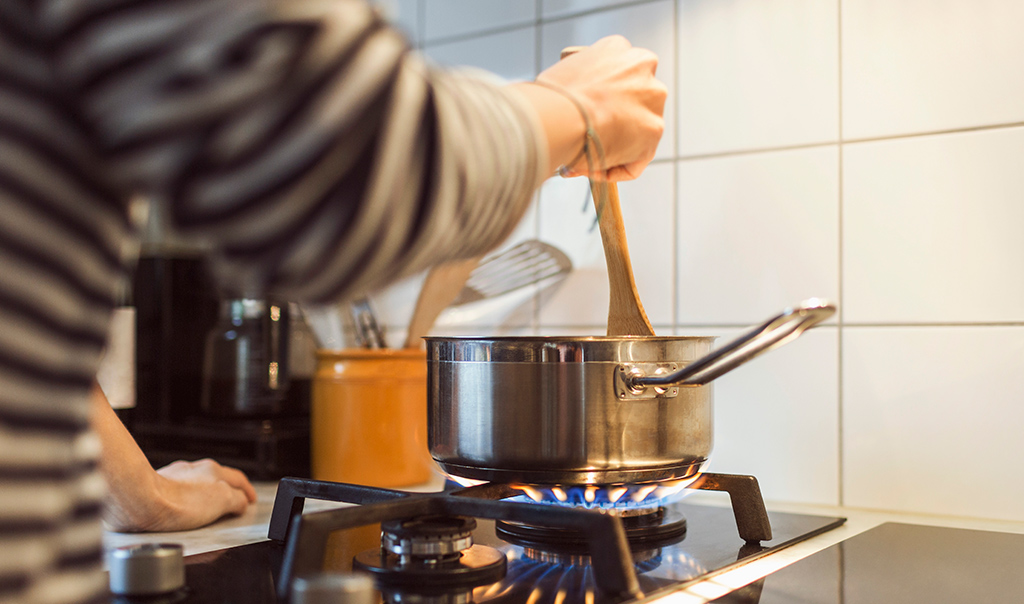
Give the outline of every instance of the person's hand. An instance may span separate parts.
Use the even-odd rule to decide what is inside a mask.
[[[256,498],[256,492],[246,476],[239,470],[222,465],[210,459],[205,459],[194,462],[177,461],[155,471],[150,468],[130,488],[124,486],[112,488],[105,507],[104,518],[109,529],[120,532],[161,532],[187,530],[207,525],[224,516],[241,514]]]
[[[235,515],[243,513],[248,505],[256,501],[256,492],[249,480],[241,471],[220,464],[210,459],[203,459],[195,462],[177,461],[157,470],[157,489],[162,505],[148,530],[161,531],[186,530],[208,524],[226,515]]]
[[[658,59],[654,52],[633,46],[622,36],[609,36],[565,58],[540,74],[536,81],[549,83],[573,94],[590,114],[594,128],[603,147],[607,178],[612,181],[635,179],[652,160],[664,129],[663,111],[667,95],[667,87],[655,77]],[[570,175],[588,173],[586,160],[582,159],[570,167]]]

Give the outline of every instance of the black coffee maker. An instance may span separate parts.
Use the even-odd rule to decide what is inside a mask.
[[[272,480],[286,475],[309,476],[309,399],[315,351],[309,330],[294,306],[285,301],[226,298],[219,295],[204,255],[196,251],[163,249],[142,254],[133,279],[133,298],[136,309],[136,408],[120,414],[155,468],[178,459],[193,460],[208,457],[245,471],[252,480]]]

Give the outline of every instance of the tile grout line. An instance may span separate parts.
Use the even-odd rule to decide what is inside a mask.
[[[681,198],[677,161],[672,161],[672,223],[673,227],[672,282],[672,335],[678,335],[677,325],[681,317],[679,313],[681,281],[679,274],[681,263],[679,256],[682,248],[680,240],[681,232],[680,223],[682,214],[680,210]],[[672,44],[673,61],[672,84],[670,91],[673,97],[674,131],[673,158],[679,155],[680,140],[678,124],[679,109],[679,83],[680,79],[679,56],[679,2],[672,2],[673,17]]]
[[[885,329],[944,328],[1003,328],[1007,327],[1014,328],[1024,327],[1024,322],[1018,321],[992,322],[943,322],[891,323],[866,323],[843,321],[841,326],[843,330],[869,328]],[[677,327],[692,329],[736,329],[752,327],[753,321],[746,323],[717,323],[713,322],[703,323],[680,323]],[[826,322],[814,328],[815,330],[827,328],[840,328],[839,322]],[[586,324],[578,327],[591,327]]]
[[[430,46],[432,47],[471,41],[488,37],[500,34],[524,30],[536,27],[538,21],[536,18],[532,21],[522,21],[480,30],[475,30],[470,32],[435,38],[428,41],[424,39],[424,46]]]
[[[534,5],[537,9],[533,21],[518,21],[483,29],[473,30],[466,32],[437,37],[429,41],[429,45],[441,45],[462,42],[497,34],[524,29],[540,24],[548,24],[571,20],[611,11],[619,10],[636,6],[664,1],[662,0],[632,0],[552,17],[544,18],[542,14],[542,0]],[[427,41],[423,39],[426,46]]]
[[[859,324],[843,323],[842,330],[866,328],[893,329],[906,329],[957,328],[1024,328],[1024,323],[1020,322],[1013,323],[985,323],[939,324],[935,323],[921,324]],[[756,324],[752,321],[743,323],[681,323],[675,326],[681,329],[690,330],[740,330],[749,329]],[[605,328],[607,324],[580,324],[554,323],[543,327],[571,331],[578,331],[599,332]],[[825,322],[813,328],[815,332],[832,329],[839,330],[840,326],[836,323]],[[656,322],[652,324],[656,329],[666,328],[672,328],[673,324]],[[502,328],[500,324],[493,325],[474,325],[473,327],[487,327]]]
[[[535,11],[533,27],[534,33],[534,77],[538,77],[543,68],[542,59],[542,33],[543,29],[542,8],[542,0],[535,0]],[[532,307],[530,331],[534,334],[539,334],[541,330],[541,292],[537,289],[532,298]],[[541,187],[536,190],[536,213],[534,217],[534,234],[539,240],[541,231]]]
[[[905,139],[946,135],[1006,129],[1019,128],[1024,127],[1024,122],[1018,121],[1016,122],[1006,122],[990,124],[933,130],[909,133],[869,137],[853,138],[841,141],[844,143],[856,144],[889,141],[892,140],[901,140]]]
[[[741,149],[717,152],[686,155],[680,155],[674,158],[680,161],[688,161],[723,158],[752,155],[756,154],[778,152],[810,149],[833,146],[838,144],[842,141],[836,140],[825,141],[787,145],[745,149]]]
[[[843,71],[842,34],[842,0],[837,0],[837,87],[838,91],[837,106],[838,115],[837,132],[839,140],[837,158],[838,166],[838,242],[838,274],[837,349],[837,493],[838,503],[841,507],[845,502],[844,476],[845,472],[844,441],[844,404],[843,339],[845,326],[844,317],[844,219],[844,180],[843,159],[844,155],[843,132]]]
[[[425,49],[426,45],[425,35],[426,31],[426,0],[418,0],[417,5],[417,41],[416,46],[421,52]]]
[[[1024,122],[1007,122],[1003,123],[902,134],[865,138],[845,139],[777,146],[773,146],[688,155],[681,155],[674,158],[679,161],[687,161],[724,158],[778,152],[819,148],[837,145],[864,144],[868,143],[894,141],[947,135],[1012,129],[1024,127]]]

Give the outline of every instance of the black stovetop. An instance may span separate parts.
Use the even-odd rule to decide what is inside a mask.
[[[885,523],[794,563],[764,578],[714,601],[719,604],[873,604],[882,602],[904,604],[965,604],[1024,601],[1024,535],[986,531],[890,523]]]
[[[634,562],[641,589],[646,596],[676,589],[700,577],[747,562],[840,525],[845,519],[782,513],[769,513],[774,538],[758,543],[746,543],[738,536],[736,521],[730,508],[692,504],[685,501],[669,505],[665,513],[673,518],[686,517],[686,533],[672,543],[634,552]],[[472,590],[451,590],[439,600],[433,591],[430,602],[499,602],[506,604],[590,604],[605,600],[595,586],[593,570],[582,556],[544,563],[530,558],[524,548],[504,541],[496,535],[493,521],[478,519],[473,542],[497,548],[508,556],[508,571],[501,581]],[[285,547],[281,542],[268,541],[186,557],[186,592],[173,600],[180,603],[255,604],[278,602],[276,589]],[[375,524],[335,532],[329,537],[324,557],[324,570],[347,572],[352,570],[352,558],[358,553],[380,547],[380,526]],[[408,593],[388,596],[389,601],[411,600]]]

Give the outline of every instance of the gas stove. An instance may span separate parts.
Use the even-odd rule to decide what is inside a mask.
[[[419,493],[285,477],[278,486],[267,541],[186,557],[186,590],[174,596],[174,602],[205,603],[289,602],[293,582],[328,573],[367,573],[372,576],[378,598],[387,603],[450,604],[497,602],[504,604],[609,604],[656,597],[751,561],[841,525],[845,518],[766,512],[756,480],[750,476],[703,474],[687,488],[729,492],[733,508],[698,505],[682,500],[641,498],[635,493],[554,490],[543,494],[529,485],[486,484],[436,493]],[[306,499],[343,502],[356,505],[303,514]],[[610,505],[610,499],[639,501],[644,505]]]

